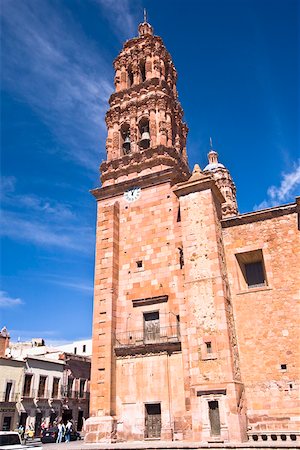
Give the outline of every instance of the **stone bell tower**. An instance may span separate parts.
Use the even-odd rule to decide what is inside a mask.
[[[124,180],[124,175],[127,179],[162,170],[164,168],[173,168],[177,175],[187,175],[189,171],[187,163],[186,140],[188,129],[183,120],[183,113],[178,97],[176,86],[177,74],[170,55],[167,51],[160,37],[153,35],[153,29],[149,23],[144,22],[139,25],[139,37],[127,41],[122,50],[114,62],[115,74],[115,92],[109,100],[110,108],[106,115],[108,134],[106,143],[107,159],[101,166],[101,179],[104,186],[117,183]]]
[[[208,440],[212,435],[215,441],[242,440],[244,423],[241,419],[243,388],[241,381],[233,317],[231,307],[220,226],[221,208],[224,198],[210,173],[203,172],[198,168],[191,177],[187,161],[186,140],[188,129],[183,120],[183,112],[178,99],[176,84],[177,74],[171,58],[160,37],[154,35],[151,25],[145,21],[138,26],[139,36],[127,41],[114,63],[115,73],[115,91],[110,98],[106,121],[108,131],[106,144],[107,158],[100,166],[102,186],[92,191],[97,201],[97,212],[91,386],[90,417],[86,423],[86,442],[108,442],[151,439],[173,440]]]

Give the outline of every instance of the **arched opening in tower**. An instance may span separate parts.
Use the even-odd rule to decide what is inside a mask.
[[[149,148],[150,146],[150,135],[149,124],[149,120],[147,117],[143,117],[140,121],[139,123],[139,127],[140,137],[139,146],[143,149]]]
[[[121,146],[122,154],[125,155],[131,153],[131,147],[130,132],[130,128],[129,124],[125,123],[123,124],[122,125],[120,131],[121,142]]]
[[[141,61],[139,66],[140,68],[140,72],[141,80],[143,83],[146,79],[146,67],[144,59],[143,61]]]

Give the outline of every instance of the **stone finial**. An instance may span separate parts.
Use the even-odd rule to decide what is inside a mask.
[[[195,181],[200,179],[204,176],[199,165],[197,164],[195,164],[194,167],[191,177],[190,176],[189,181]]]

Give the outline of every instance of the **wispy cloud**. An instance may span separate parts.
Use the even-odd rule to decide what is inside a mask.
[[[139,23],[136,15],[137,11],[136,3],[134,3],[135,9],[135,16],[131,9],[130,0],[96,0],[101,7],[104,13],[112,26],[112,30],[117,33],[121,41],[131,38],[136,36],[138,23]],[[142,20],[142,13],[143,11],[141,6],[140,11],[140,23]]]
[[[14,298],[10,296],[9,295],[7,292],[1,290],[0,293],[0,308],[10,308],[18,306],[24,303],[23,302],[20,298]]]
[[[46,199],[30,194],[19,194],[15,192],[16,184],[16,179],[13,177],[3,177],[2,190],[1,196],[2,204],[6,206],[1,215],[1,224],[0,235],[8,237],[14,240],[28,242],[46,247],[62,248],[82,251],[86,253],[93,251],[93,237],[94,231],[91,226],[85,226],[83,220],[78,217],[69,205],[50,199]],[[10,206],[14,209],[10,211]]]
[[[1,235],[20,241],[26,241],[35,244],[47,247],[58,247],[76,250],[80,250],[84,252],[91,252],[93,239],[93,229],[90,227],[86,227],[71,223],[47,223],[33,219],[25,218],[13,212],[6,211],[6,212],[2,214]]]
[[[93,285],[92,281],[85,281],[87,280],[78,281],[78,279],[66,278],[64,275],[63,277],[58,275],[47,274],[43,274],[42,277],[45,281],[64,287],[72,289],[78,291],[82,291],[86,292],[93,293]]]
[[[262,209],[270,207],[275,206],[281,203],[291,201],[296,194],[297,196],[297,190],[300,186],[300,159],[297,162],[293,164],[293,167],[291,171],[286,173],[282,173],[281,181],[279,186],[272,185],[268,188],[267,193],[267,198],[258,205],[254,205],[254,209]]]
[[[64,154],[88,168],[95,170],[100,159],[100,138],[105,139],[104,114],[107,108],[107,100],[113,89],[111,81],[112,75],[110,66],[94,43],[87,38],[78,24],[73,21],[71,14],[61,2],[57,4],[39,0],[24,0],[22,1],[7,1],[2,6],[2,76],[4,89],[8,89],[28,104],[39,116],[49,128],[57,139]]]

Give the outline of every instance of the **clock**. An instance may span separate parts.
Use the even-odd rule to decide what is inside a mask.
[[[124,192],[124,196],[125,200],[129,202],[133,202],[137,200],[140,196],[141,192],[141,188],[137,187],[132,187],[134,188],[128,189],[128,190]]]

